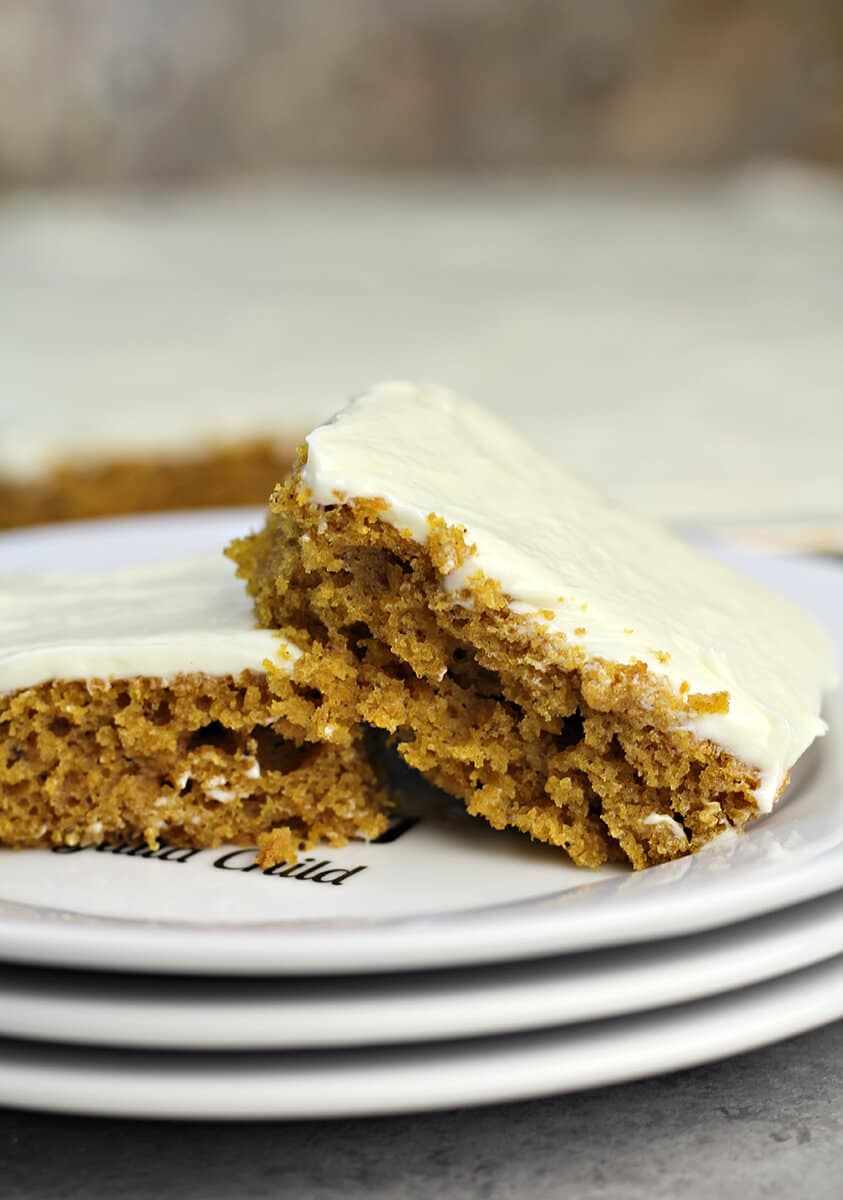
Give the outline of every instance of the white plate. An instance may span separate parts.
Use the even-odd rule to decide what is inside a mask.
[[[59,1112],[136,1117],[213,1119],[350,1117],[510,1101],[620,1082],[682,1068],[756,1048],[843,1016],[843,956],[749,989],[642,1015],[497,1038],[389,1048],[286,1053],[183,1054],[72,1048],[38,1043],[0,1041],[0,1103]]]
[[[409,974],[310,980],[217,980],[82,973],[14,967],[0,968],[0,1036],[100,1046],[191,1050],[293,1049],[395,1044],[515,1032],[599,1019],[689,1001],[747,986],[843,954],[843,891],[830,896],[744,923],[689,938],[501,966]]]
[[[76,853],[0,853],[0,957],[9,961],[131,970],[228,974],[332,974],[492,962],[686,934],[757,915],[843,887],[843,772],[840,761],[843,721],[831,710],[832,734],[815,745],[798,766],[787,800],[741,838],[717,842],[697,856],[635,874],[616,867],[588,873],[565,862],[555,851],[513,834],[501,834],[459,813],[425,820],[388,845],[354,845],[320,855],[335,870],[351,872],[339,886],[256,872],[249,853],[202,852],[183,862],[87,850]],[[0,537],[0,558],[6,570],[42,565],[86,567],[175,555],[224,542],[250,523],[241,510],[83,523]],[[824,615],[843,646],[843,572],[826,565],[729,553],[724,555]]]

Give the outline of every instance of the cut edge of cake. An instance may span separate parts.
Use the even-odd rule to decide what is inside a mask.
[[[311,645],[353,674],[360,717],[391,734],[405,760],[498,827],[509,825],[566,848],[573,859],[591,866],[624,855],[637,867],[680,856],[772,807],[786,786],[792,764],[824,727],[819,696],[834,680],[831,644],[813,620],[779,597],[642,520],[614,508],[537,452],[493,416],[444,390],[400,383],[380,385],[309,436],[291,477],[273,495],[266,527],[230,549],[253,595],[260,624],[307,633]],[[635,551],[650,556],[649,572],[682,570],[689,578],[667,578],[668,603],[651,603]],[[565,521],[579,523],[567,539],[557,532]],[[767,640],[742,650],[740,638]],[[803,655],[801,666],[787,663],[787,653]],[[671,615],[678,601],[695,611]],[[295,672],[307,670],[307,653]]]
[[[264,504],[279,476],[288,469],[294,457],[295,438],[275,439],[266,436],[233,440],[222,444],[184,446],[164,452],[119,448],[88,459],[53,460],[30,470],[13,473],[0,467],[0,530],[53,522],[175,510]]]
[[[327,720],[320,694],[291,679],[298,649],[283,638],[255,629],[248,603],[222,556],[203,557],[181,563],[85,576],[50,575],[10,577],[0,591],[0,624],[7,638],[0,660],[0,843],[14,847],[98,845],[139,839],[153,849],[162,844],[203,848],[230,842],[258,847],[258,863],[266,869],[322,842],[340,846],[352,838],[374,839],[386,830],[390,805],[386,784],[366,746],[366,732],[344,719]],[[64,617],[87,610],[87,626],[75,630]],[[124,621],[115,613],[114,598],[127,606]]]

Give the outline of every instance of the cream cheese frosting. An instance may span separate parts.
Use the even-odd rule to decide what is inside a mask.
[[[14,574],[0,581],[0,694],[51,680],[112,679],[142,676],[170,679],[180,674],[235,675],[246,670],[263,672],[268,659],[280,670],[291,672],[300,652],[292,643],[269,631],[255,628],[252,606],[234,574],[234,566],[219,553],[170,563],[87,574]]]
[[[619,508],[565,471],[483,407],[438,386],[391,382],[377,385],[308,437],[303,481],[315,502],[324,506],[361,499],[384,500],[382,518],[424,544],[432,513],[463,530],[474,549],[469,561],[442,578],[442,586],[464,603],[466,583],[478,572],[500,583],[514,611],[533,617],[544,627],[583,648],[588,658],[623,664],[640,662],[677,692],[729,693],[729,711],[692,718],[686,726],[759,771],[758,807],[768,812],[792,764],[826,727],[820,716],[822,694],[836,683],[835,655],[830,639],[814,619],[781,596],[693,548],[645,518]],[[553,453],[577,463],[577,446],[554,445]]]

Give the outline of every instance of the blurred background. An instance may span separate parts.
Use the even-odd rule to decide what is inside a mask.
[[[823,163],[843,162],[843,8],[837,0],[419,0],[111,0],[3,0],[0,39],[0,177],[5,185],[150,185],[280,171],[290,168],[501,171],[580,164],[645,167],[710,167],[775,155]]]
[[[843,14],[836,0],[181,0],[0,0],[0,495],[6,523],[192,502],[153,474],[162,461],[186,470],[194,503],[257,499],[300,434],[370,382],[396,375],[432,379],[470,391],[625,502],[672,520],[729,523],[800,520],[822,539],[843,510]],[[207,491],[202,465],[232,473],[238,483]]]

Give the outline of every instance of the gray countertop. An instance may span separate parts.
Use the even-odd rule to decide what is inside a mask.
[[[5,1200],[107,1197],[122,1200],[290,1196],[298,1200],[365,1197],[436,1198],[627,1200],[806,1197],[838,1200],[843,1168],[843,1021],[818,1031],[738,1058],[652,1080],[540,1101],[414,1116],[334,1122],[221,1124],[177,1124],[97,1120],[0,1111],[0,1192]]]

